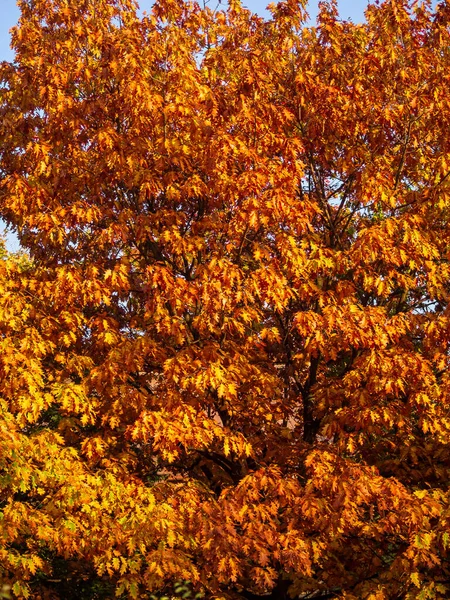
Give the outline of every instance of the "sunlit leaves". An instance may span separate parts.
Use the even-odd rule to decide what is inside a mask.
[[[370,5],[363,25],[340,20],[334,2],[322,2],[316,27],[304,27],[304,4],[293,0],[277,4],[266,21],[234,1],[226,10],[171,0],[156,1],[151,13],[141,18],[129,0],[23,0],[21,21],[12,34],[15,63],[0,65],[0,209],[2,218],[16,230],[26,254],[0,252],[0,577],[17,597],[68,599],[66,579],[77,598],[86,593],[131,597],[177,596],[177,581],[188,581],[191,594],[237,599],[250,594],[282,599],[323,592],[346,598],[448,598],[450,441],[449,308],[450,289],[448,32],[449,14],[445,1],[432,8],[399,0]]]

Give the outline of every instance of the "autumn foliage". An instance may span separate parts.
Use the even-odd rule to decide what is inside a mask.
[[[263,20],[233,0],[227,8],[173,0],[157,0],[150,14],[142,16],[131,0],[20,0],[21,18],[11,37],[16,60],[0,65],[0,215],[18,235],[24,252],[13,256],[2,250],[0,269],[0,579],[18,598],[74,600],[175,596],[177,582],[188,581],[189,593],[213,599],[339,598],[354,600],[450,598],[450,1],[423,4],[391,0],[368,6],[365,25],[340,20],[334,2],[322,3],[316,27],[307,26],[303,1],[287,0],[270,7],[271,17]]]

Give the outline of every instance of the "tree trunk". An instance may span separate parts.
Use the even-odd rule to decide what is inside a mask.
[[[241,595],[247,600],[290,600],[290,596],[288,595],[288,591],[291,581],[279,579],[276,585],[270,593],[265,595],[260,595],[245,591],[241,592]]]

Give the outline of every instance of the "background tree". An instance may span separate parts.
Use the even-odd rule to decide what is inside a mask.
[[[177,580],[190,580],[194,592],[213,598],[339,597],[349,599],[446,598],[450,595],[449,534],[449,164],[449,2],[419,5],[392,0],[369,6],[363,26],[339,20],[334,2],[322,2],[317,27],[304,28],[304,5],[290,0],[272,6],[269,21],[252,14],[235,1],[225,11],[176,0],[161,0],[141,19],[130,0],[21,0],[22,19],[13,32],[14,64],[1,64],[0,214],[16,232],[29,257],[4,255],[0,264],[0,409],[0,580],[9,582],[16,597],[49,598],[150,597],[152,593],[171,593]]]

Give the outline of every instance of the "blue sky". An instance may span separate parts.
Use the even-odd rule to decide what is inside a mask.
[[[13,56],[9,46],[9,29],[16,23],[19,16],[19,12],[14,0],[0,0],[0,60],[11,60]],[[338,0],[339,12],[341,17],[345,19],[350,18],[355,22],[360,22],[364,20],[364,11],[367,5],[367,0]],[[263,14],[266,6],[272,1],[277,0],[243,0],[243,4],[255,12]],[[13,251],[18,249],[17,240],[11,233],[7,237],[7,245],[9,249]],[[313,22],[317,11],[317,1],[310,1],[308,11],[311,19]],[[149,10],[152,3],[151,0],[141,0],[140,5],[143,10]],[[0,231],[4,230],[0,220]]]

